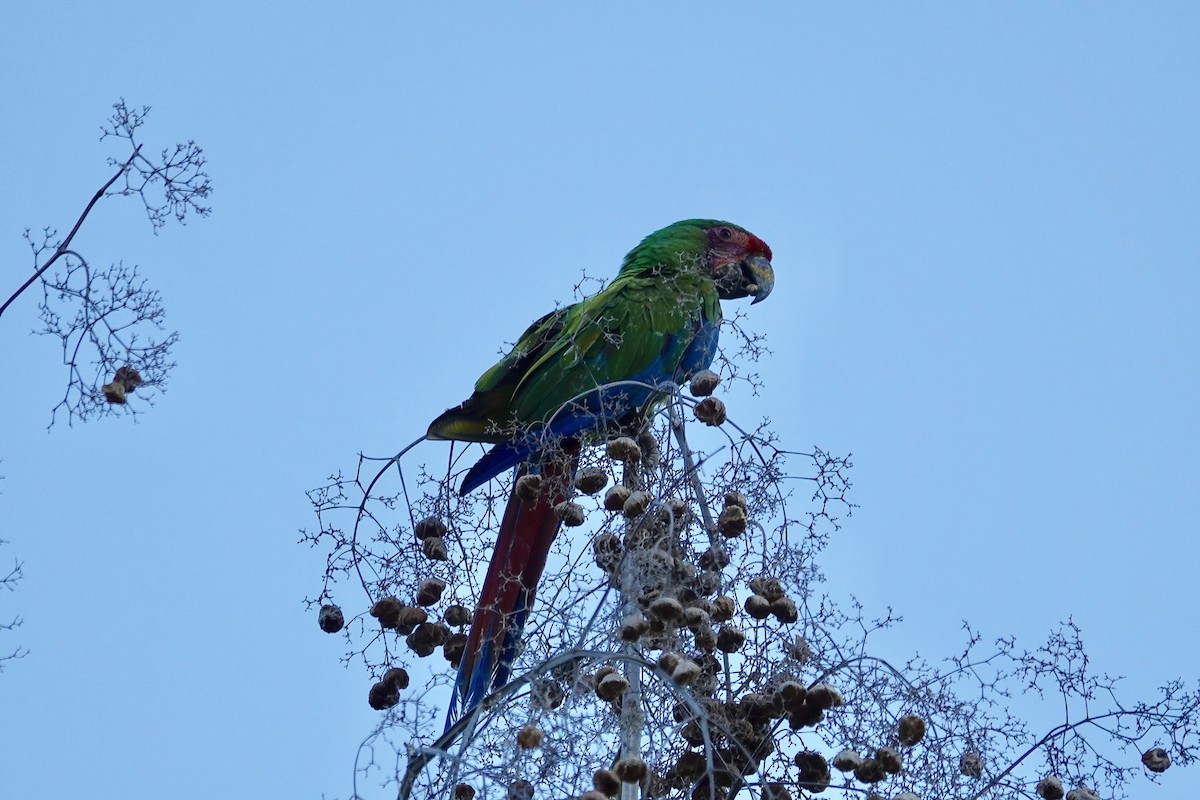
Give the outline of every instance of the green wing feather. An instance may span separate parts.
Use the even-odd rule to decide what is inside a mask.
[[[701,270],[705,241],[702,227],[711,221],[699,220],[675,225],[646,240],[627,256],[621,271],[611,284],[592,297],[544,316],[527,329],[510,352],[478,379],[474,394],[460,405],[445,412],[431,423],[428,438],[495,443],[508,439],[514,426],[546,421],[567,401],[591,389],[644,374],[658,363],[659,379],[687,377],[674,375],[678,362],[697,331],[702,317],[716,325],[722,317],[714,281]],[[670,340],[669,353],[663,350]]]

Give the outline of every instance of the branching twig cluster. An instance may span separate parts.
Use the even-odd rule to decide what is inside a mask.
[[[115,171],[89,201],[65,237],[49,226],[36,236],[29,229],[23,233],[32,251],[33,273],[0,307],[0,316],[35,282],[41,281],[42,297],[39,307],[42,326],[36,333],[53,336],[61,341],[63,362],[69,374],[62,400],[52,409],[51,426],[61,411],[70,424],[123,409],[128,413],[137,413],[127,398],[137,388],[143,401],[152,404],[153,390],[162,390],[172,366],[171,349],[179,337],[177,332],[166,332],[161,296],[148,286],[136,268],[117,262],[102,266],[92,264],[72,245],[83,223],[101,200],[116,196],[138,196],[156,234],[171,217],[183,224],[191,213],[206,217],[211,209],[202,203],[212,191],[202,150],[192,141],[163,149],[157,159],[144,155],[138,132],[150,108],[131,108],[122,100],[113,105],[114,112],[102,130],[101,140],[123,140],[130,149],[125,157],[108,159]]]
[[[24,576],[23,569],[23,562],[15,558],[11,567],[6,573],[0,573],[0,589],[14,591]],[[8,647],[0,648],[0,671],[3,671],[6,662],[21,658],[27,654],[28,650],[18,645],[10,649]],[[18,615],[0,623],[0,633],[10,632],[21,626],[24,622]],[[8,543],[4,540],[0,540],[0,546]]]
[[[506,798],[787,798],[827,791],[851,798],[1046,798],[1122,797],[1134,778],[1197,758],[1200,695],[1172,681],[1152,700],[1129,704],[1119,697],[1117,680],[1091,672],[1074,623],[1063,624],[1043,647],[1026,652],[1006,637],[989,642],[968,626],[963,649],[941,661],[897,660],[877,645],[879,634],[901,622],[890,610],[879,616],[825,593],[817,558],[853,507],[848,499],[850,462],[817,448],[802,454],[780,449],[767,422],[745,429],[726,417],[724,406],[694,382],[688,391],[673,389],[642,430],[585,448],[556,541],[507,684],[444,732],[440,729],[467,627],[511,482],[505,478],[463,498],[454,489],[480,449],[422,442],[389,459],[361,458],[354,476],[337,475],[310,495],[320,525],[303,539],[327,555],[322,589],[310,600],[327,632],[343,631],[346,663],[361,665],[373,678],[369,702],[385,712],[377,729],[363,744],[354,778],[391,784],[400,797]],[[1058,703],[1063,717],[1041,732],[1014,709],[1029,694]]]

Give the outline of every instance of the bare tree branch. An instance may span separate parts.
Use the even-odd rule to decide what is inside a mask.
[[[189,214],[208,215],[211,209],[201,203],[212,192],[202,150],[192,141],[162,150],[158,161],[145,156],[137,132],[144,123],[150,108],[130,109],[122,99],[113,105],[114,112],[102,130],[101,139],[124,140],[130,148],[127,157],[108,159],[114,171],[86,205],[64,238],[47,226],[37,238],[27,229],[24,234],[33,256],[33,272],[0,306],[1,317],[35,282],[42,281],[42,298],[38,306],[43,327],[35,333],[54,336],[61,341],[63,363],[69,371],[64,396],[52,410],[51,427],[61,411],[66,414],[68,423],[114,412],[118,407],[132,414],[138,413],[127,401],[136,389],[144,401],[152,405],[153,390],[162,390],[173,365],[169,354],[179,335],[164,330],[165,311],[158,292],[149,288],[135,266],[127,267],[120,261],[96,268],[73,247],[74,238],[97,204],[107,197],[138,196],[156,235],[171,217],[184,225]]]
[[[23,569],[23,562],[15,558],[12,567],[4,574],[0,574],[0,589],[15,591],[17,586],[24,576]],[[18,645],[10,650],[6,647],[0,648],[0,673],[4,670],[6,662],[22,658],[28,654],[28,650]],[[20,627],[24,622],[18,615],[8,621],[0,623],[0,633],[10,632]],[[0,546],[9,543],[5,540],[0,540]]]
[[[360,457],[354,475],[337,474],[309,494],[319,525],[302,539],[326,556],[321,589],[309,600],[324,631],[344,636],[344,662],[365,672],[366,699],[384,714],[360,748],[353,778],[393,787],[400,800],[428,797],[522,800],[544,797],[785,800],[822,793],[858,800],[869,797],[1058,800],[1125,797],[1136,782],[1200,757],[1200,693],[1173,679],[1149,699],[1125,700],[1120,679],[1093,670],[1074,621],[1060,624],[1041,647],[1024,651],[1008,636],[989,641],[964,622],[962,646],[938,661],[887,653],[878,640],[902,622],[890,608],[872,615],[856,601],[838,602],[825,590],[817,559],[854,507],[849,499],[851,462],[818,448],[796,453],[779,447],[768,421],[749,427],[710,416],[702,399],[676,388],[636,441],[639,457],[624,462],[601,447],[584,448],[579,470],[604,479],[565,488],[584,520],[558,534],[507,683],[444,732],[441,728],[468,624],[512,482],[507,477],[463,498],[455,488],[478,448],[419,441],[391,458]],[[757,390],[757,378],[738,372],[738,361],[764,353],[760,338],[743,332],[730,359],[717,359],[725,378]],[[598,482],[625,496],[647,492],[645,504],[609,503]],[[434,579],[445,586],[439,596],[422,598],[421,586]]]

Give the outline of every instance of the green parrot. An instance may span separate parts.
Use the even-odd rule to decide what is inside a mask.
[[[564,499],[576,465],[579,444],[635,418],[663,398],[662,384],[680,384],[710,365],[715,355],[722,316],[720,300],[753,297],[753,304],[765,299],[774,285],[771,250],[764,241],[739,226],[716,220],[693,219],[677,222],[647,236],[626,257],[616,278],[597,294],[543,316],[526,330],[511,351],[480,377],[470,398],[433,420],[426,438],[488,443],[495,445],[467,472],[459,491],[464,495],[510,468],[542,473],[542,490],[535,499],[523,499],[515,490],[508,503],[462,659],[447,724],[482,701],[489,691],[507,682],[520,633],[560,522],[552,509]],[[569,458],[551,458],[554,451],[567,451]]]

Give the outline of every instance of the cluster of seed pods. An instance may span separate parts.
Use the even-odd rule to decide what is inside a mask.
[[[579,800],[605,800],[621,795],[623,785],[639,784],[654,797],[722,800],[753,783],[762,800],[784,800],[828,790],[836,771],[865,788],[853,790],[867,800],[885,800],[873,790],[904,770],[905,754],[926,735],[926,721],[913,713],[899,718],[888,742],[865,752],[845,748],[831,758],[809,748],[790,755],[796,771],[769,782],[758,774],[765,759],[779,749],[786,734],[820,725],[828,711],[844,704],[841,694],[827,682],[804,685],[782,669],[772,678],[769,669],[757,690],[731,696],[722,681],[729,659],[743,650],[750,635],[762,636],[769,628],[790,626],[800,619],[800,610],[778,577],[764,574],[753,577],[735,592],[724,575],[733,543],[753,525],[748,497],[732,488],[725,492],[706,529],[692,503],[680,496],[656,497],[637,480],[608,485],[621,468],[627,476],[658,457],[653,437],[618,436],[606,443],[607,466],[586,466],[576,473],[567,498],[553,508],[565,527],[579,527],[588,520],[587,501],[620,525],[605,524],[591,542],[592,559],[612,585],[630,594],[614,634],[619,645],[654,661],[654,678],[673,687],[671,714],[680,743],[672,762],[653,768],[639,756],[626,756],[592,774],[592,787],[578,795]],[[392,595],[378,599],[368,611],[381,627],[400,633],[411,652],[422,659],[440,650],[451,668],[456,668],[463,654],[472,611],[453,603],[431,618],[447,587],[439,578],[424,578],[407,603]],[[619,718],[631,683],[620,667],[605,663],[587,678],[589,690]],[[712,394],[719,380],[706,370],[691,381],[696,420],[718,427],[726,421],[726,405]],[[433,563],[449,559],[446,523],[432,516],[417,523],[413,530],[423,556]],[[392,667],[370,687],[370,707],[384,710],[397,704],[410,679],[404,668]],[[530,686],[533,709],[543,712],[560,707],[569,692],[554,678],[542,677]],[[1046,800],[1097,800],[1095,793],[1083,786],[1065,792],[1061,779],[1048,775],[1037,784],[1036,794]],[[546,732],[533,721],[515,730],[516,751],[535,751],[546,743]],[[539,475],[531,474],[518,478],[513,491],[527,502],[550,490]],[[340,607],[326,604],[317,617],[322,630],[334,634],[346,624]],[[803,637],[787,637],[781,656],[802,664],[812,655]],[[518,778],[507,785],[508,800],[530,800],[539,795],[533,782]],[[1147,770],[1161,773],[1171,765],[1167,752],[1155,747],[1141,756]],[[980,754],[968,752],[960,756],[959,772],[977,779],[985,772]],[[452,789],[453,800],[473,800],[477,789],[463,782]],[[697,530],[708,539],[705,549],[686,546],[687,531]],[[920,800],[915,794],[903,791],[891,800]]]

